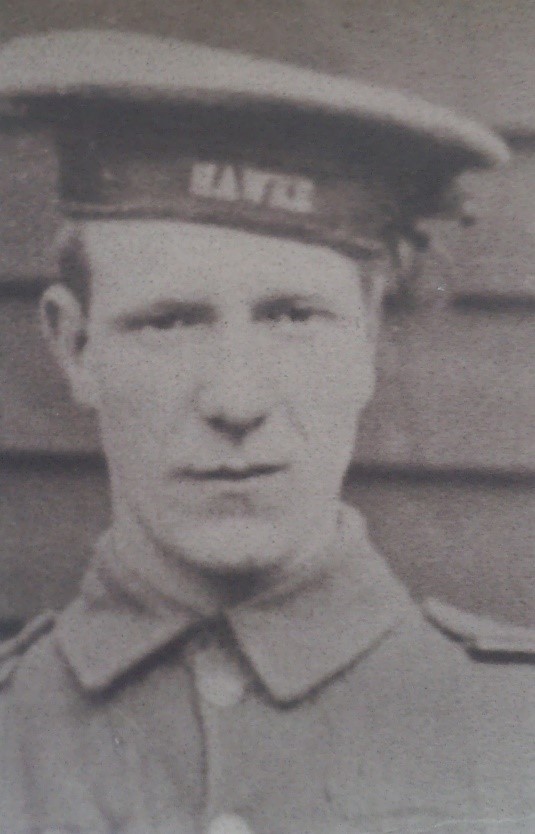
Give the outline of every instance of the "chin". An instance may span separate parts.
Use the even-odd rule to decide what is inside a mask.
[[[202,570],[223,574],[231,572],[240,573],[249,573],[273,569],[284,564],[293,548],[294,537],[286,526],[269,521],[259,521],[251,518],[241,519],[235,518],[197,525],[190,529],[181,529],[179,534],[166,537],[166,546],[177,553],[192,566]]]

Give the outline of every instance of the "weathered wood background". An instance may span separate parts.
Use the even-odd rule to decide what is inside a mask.
[[[481,220],[468,231],[436,226],[437,243],[415,285],[411,304],[389,299],[381,343],[378,393],[364,421],[347,487],[348,496],[366,511],[374,539],[417,596],[434,595],[465,608],[523,624],[535,623],[535,58],[535,4],[494,0],[443,0],[439,5],[417,0],[284,0],[209,0],[200,4],[170,0],[4,2],[0,11],[1,37],[58,27],[108,26],[171,34],[289,59],[324,70],[348,72],[413,92],[483,118],[508,136],[515,157],[511,168],[479,178],[466,177]],[[0,348],[2,359],[0,431],[3,508],[0,532],[0,625],[23,620],[45,606],[61,606],[72,596],[96,535],[107,522],[109,511],[105,472],[93,419],[75,409],[38,333],[36,307],[39,291],[55,274],[49,245],[59,222],[55,205],[57,163],[49,137],[5,119],[0,124]]]

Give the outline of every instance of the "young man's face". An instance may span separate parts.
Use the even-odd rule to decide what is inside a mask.
[[[319,532],[335,513],[340,486],[351,456],[358,416],[372,394],[374,379],[374,352],[357,263],[329,249],[220,227],[157,221],[90,222],[83,231],[92,268],[92,294],[87,323],[87,341],[69,370],[76,391],[92,390],[88,398],[97,411],[111,478],[116,513],[137,525],[173,558],[218,571],[272,568],[312,551]]]

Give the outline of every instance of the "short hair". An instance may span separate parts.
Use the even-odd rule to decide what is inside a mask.
[[[82,221],[70,223],[63,229],[58,237],[56,246],[59,282],[71,291],[80,304],[84,315],[88,315],[91,301],[91,265],[90,258],[84,238]],[[385,289],[387,269],[392,269],[393,252],[386,246],[384,257],[353,257],[362,267],[360,275],[362,291],[367,308],[374,314],[379,313]]]

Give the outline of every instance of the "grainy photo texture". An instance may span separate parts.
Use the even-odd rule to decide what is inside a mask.
[[[6,509],[0,539],[0,834],[531,834],[535,833],[534,570],[535,467],[534,378],[535,5],[529,3],[449,0],[271,0],[5,0],[0,13],[0,305],[2,351],[1,480]]]

